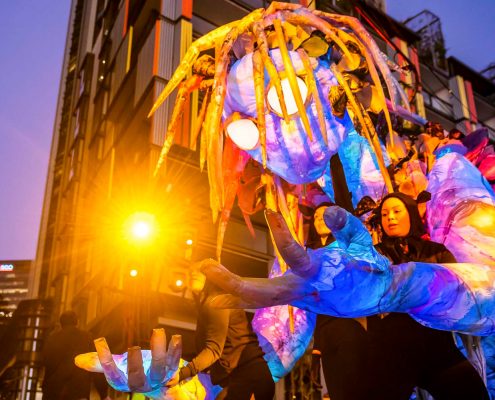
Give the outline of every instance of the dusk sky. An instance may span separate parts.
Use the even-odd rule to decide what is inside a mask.
[[[2,19],[0,26],[0,183],[2,190],[0,200],[0,260],[15,259],[31,259],[35,257],[40,220],[60,77],[70,1],[36,0],[0,1],[0,15]],[[495,0],[388,0],[387,10],[395,19],[402,20],[427,8],[441,18],[448,54],[455,56],[476,70],[482,69],[495,60]]]

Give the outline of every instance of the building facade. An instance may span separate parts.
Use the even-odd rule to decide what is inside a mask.
[[[67,309],[75,309],[82,318],[82,324],[98,336],[105,336],[114,353],[124,352],[129,344],[146,344],[151,327],[165,326],[168,334],[182,333],[186,354],[194,348],[192,336],[195,326],[194,302],[177,282],[187,278],[187,268],[191,260],[214,256],[216,232],[208,207],[208,185],[206,175],[199,170],[199,150],[192,134],[197,128],[198,94],[192,95],[166,165],[155,178],[153,173],[165,135],[167,122],[175,100],[172,95],[150,119],[147,114],[189,46],[196,39],[218,26],[241,18],[254,9],[267,6],[269,2],[257,0],[72,0],[40,232],[39,245],[30,287],[35,296],[53,300],[54,317]],[[385,1],[374,2],[378,8],[361,1],[321,0],[309,4],[317,9],[354,15],[372,30],[377,27],[376,39],[383,52],[400,65],[411,63],[419,73],[403,72],[397,73],[411,97],[416,112],[429,120],[441,122],[447,130],[455,126],[466,132],[485,125],[494,139],[495,112],[493,83],[452,57],[435,64],[421,48],[422,32],[411,23],[406,26],[385,15]],[[247,230],[240,211],[235,209],[227,231],[222,259],[223,263],[244,276],[266,276],[274,252],[262,215],[252,215],[255,238]],[[157,233],[150,244],[135,243],[125,237],[126,220],[136,212],[147,213],[156,223]]]

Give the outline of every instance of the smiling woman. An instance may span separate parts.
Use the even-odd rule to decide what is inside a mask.
[[[456,347],[450,332],[431,329],[421,325],[410,316],[402,313],[392,313],[385,316],[376,316],[368,317],[368,334],[372,345],[369,358],[380,376],[389,376],[387,385],[371,383],[370,398],[383,399],[408,399],[415,386],[425,389],[437,399],[488,398],[483,382],[477,372]],[[455,258],[444,245],[425,239],[425,229],[419,213],[416,201],[403,193],[393,193],[384,197],[378,211],[383,236],[382,242],[375,247],[395,264],[411,262],[456,263]]]
[[[383,204],[381,208],[381,214],[382,226],[386,234],[391,237],[403,237],[407,236],[410,230],[410,224],[409,215],[405,205],[399,198],[393,197],[389,197]]]

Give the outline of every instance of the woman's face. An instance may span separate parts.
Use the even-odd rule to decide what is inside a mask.
[[[331,232],[327,225],[326,226],[323,216],[324,212],[328,207],[326,206],[322,206],[324,207],[320,207],[315,211],[314,218],[314,226],[319,236],[328,236]]]
[[[395,197],[390,197],[383,203],[381,211],[381,224],[386,234],[390,237],[404,237],[408,235],[410,230],[410,219],[409,214],[405,205],[401,200]]]

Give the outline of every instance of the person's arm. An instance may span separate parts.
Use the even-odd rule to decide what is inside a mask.
[[[200,312],[207,313],[206,318],[207,323],[206,330],[206,335],[205,346],[193,360],[179,370],[179,381],[189,378],[206,369],[216,362],[220,357],[223,351],[227,335],[229,321],[230,311],[222,309],[213,309],[206,304],[202,307]]]

